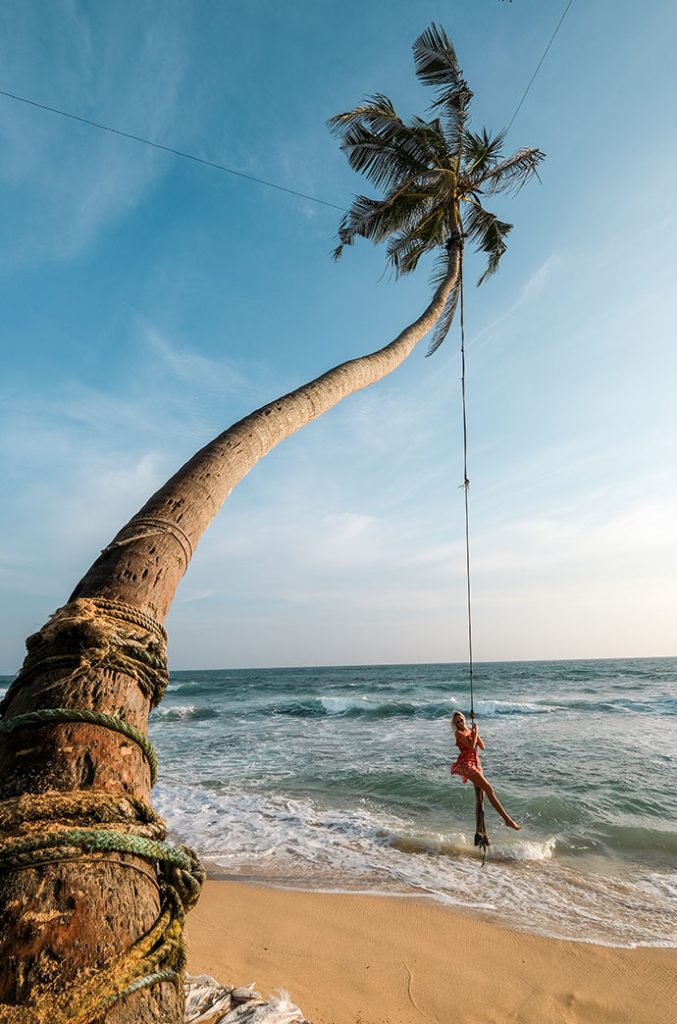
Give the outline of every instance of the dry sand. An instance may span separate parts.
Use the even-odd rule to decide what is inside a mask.
[[[253,980],[263,995],[284,987],[313,1024],[519,1024],[677,1024],[677,949],[618,949],[547,939],[513,931],[426,901],[392,897],[288,892],[210,879],[187,923],[190,973],[209,973],[224,983],[245,984]]]

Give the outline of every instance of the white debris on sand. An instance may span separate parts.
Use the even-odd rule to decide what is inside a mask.
[[[190,976],[186,974],[184,984],[186,1002],[184,1024],[309,1024],[301,1011],[290,999],[287,993],[282,991],[267,1000],[263,1000],[252,984],[246,987],[222,986],[209,975]]]

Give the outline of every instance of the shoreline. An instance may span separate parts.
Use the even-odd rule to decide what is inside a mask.
[[[654,1024],[657,1016],[666,1024],[677,1023],[677,949],[670,947],[620,947],[546,937],[494,923],[469,910],[447,907],[420,894],[410,896],[348,892],[312,892],[209,876],[199,904],[187,918],[188,968],[192,974],[209,973],[222,983],[241,985],[254,981],[264,996],[284,987],[313,1024],[419,1024],[423,1019],[436,1024],[515,1021],[519,1024]]]
[[[673,950],[677,957],[677,942],[663,941],[624,943],[585,937],[575,937],[551,933],[521,924],[511,924],[500,912],[468,904],[448,902],[439,898],[437,894],[413,887],[407,891],[398,888],[388,889],[375,886],[311,885],[304,886],[297,882],[246,874],[235,874],[203,859],[209,881],[230,884],[268,891],[277,891],[290,894],[304,894],[322,896],[352,896],[379,899],[391,899],[416,902],[434,906],[459,917],[476,920],[493,927],[554,942],[571,942],[583,945],[598,946],[602,948],[625,950],[640,949],[658,949]]]

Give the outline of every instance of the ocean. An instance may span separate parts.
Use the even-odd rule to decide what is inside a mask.
[[[484,869],[474,847],[474,790],[448,772],[456,753],[449,721],[453,708],[468,710],[467,667],[444,664],[173,673],[164,704],[151,715],[151,735],[160,752],[161,775],[154,798],[175,836],[194,846],[217,873],[228,877],[302,889],[353,890],[423,896],[535,933],[621,946],[677,945],[677,659],[620,660],[478,664],[474,700],[485,747],[483,766],[503,805],[523,825],[521,833],[509,831],[488,804],[485,811],[491,846]]]
[[[324,891],[358,891],[428,898],[525,931],[616,946],[677,946],[677,658],[621,660],[489,663],[476,666],[475,701],[480,731],[487,745],[482,764],[503,805],[523,825],[520,833],[509,831],[487,803],[485,814],[491,845],[484,868],[474,847],[474,791],[448,772],[456,754],[449,720],[455,707],[468,712],[467,666],[450,664],[174,672],[163,704],[151,715],[150,733],[160,756],[160,780],[154,791],[154,804],[167,820],[173,837],[195,847],[215,875],[283,887]]]

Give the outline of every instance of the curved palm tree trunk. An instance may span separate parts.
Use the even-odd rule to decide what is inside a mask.
[[[450,252],[449,270],[425,312],[389,345],[369,355],[345,363],[241,420],[202,449],[149,500],[105,549],[79,583],[70,599],[105,599],[133,606],[162,623],[199,539],[233,488],[270,449],[349,395],[383,378],[399,366],[441,315],[459,271],[460,251]],[[0,1021],[42,1024],[42,1017],[19,1015],[38,985],[46,985],[63,992],[84,969],[95,968],[124,951],[157,920],[161,902],[155,865],[130,853],[116,853],[101,859],[84,857],[17,869],[0,867]],[[150,790],[150,771],[139,747],[118,733],[91,724],[69,723],[0,735],[0,801],[28,794],[92,792],[148,801]],[[44,658],[36,671],[11,686],[0,710],[3,721],[44,706],[86,708],[119,716],[146,732],[151,695],[138,686],[138,678],[122,666],[93,664],[87,672],[75,674]],[[117,1001],[95,1020],[119,1024],[179,1024],[182,1020],[183,994],[166,981]],[[49,623],[38,635],[43,655],[52,641]],[[0,838],[12,830],[3,821],[0,802]],[[77,640],[82,626],[68,627]],[[78,610],[86,601],[66,607]]]
[[[71,598],[104,595],[127,601],[163,621],[197,543],[231,491],[262,457],[283,440],[335,406],[342,399],[384,378],[401,364],[440,317],[458,275],[460,252],[453,252],[449,270],[425,312],[388,345],[368,355],[338,365],[321,376],[245,417],[201,449],[170,479],[122,529],[81,580]]]

